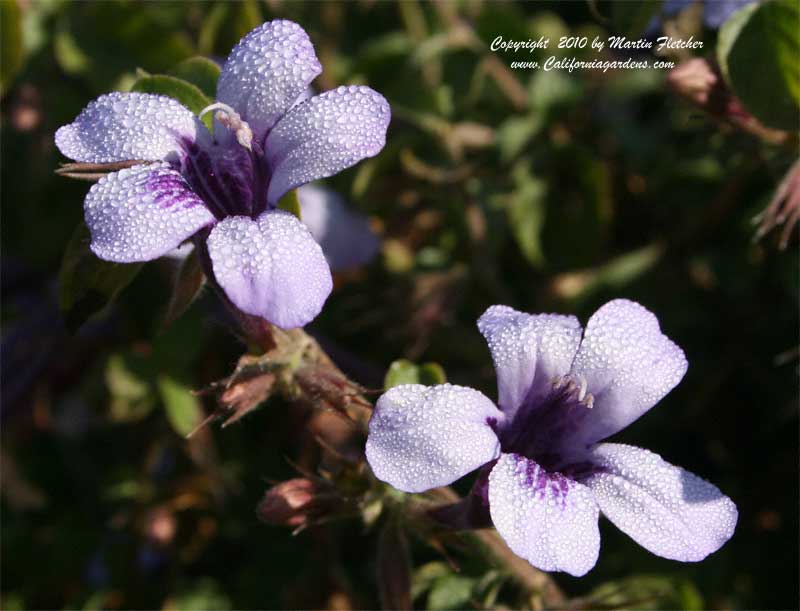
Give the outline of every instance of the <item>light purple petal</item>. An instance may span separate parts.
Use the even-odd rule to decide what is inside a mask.
[[[500,452],[500,443],[491,425],[503,419],[502,414],[487,397],[474,389],[446,384],[431,387],[414,384],[393,387],[379,398],[369,424],[369,434],[366,446],[366,457],[376,477],[405,492],[419,492],[449,484],[497,457]]]
[[[489,476],[489,501],[491,517],[495,527],[512,551],[539,569],[547,571],[563,571],[575,576],[582,576],[595,565],[599,553],[600,539],[598,524],[598,508],[589,489],[559,473],[547,472],[534,461],[519,455],[503,453]]]
[[[313,87],[309,86],[304,89],[300,94],[293,102],[290,107],[293,107],[315,96],[316,92]]]
[[[687,361],[682,350],[661,333],[657,318],[639,303],[620,299],[605,304],[590,318],[572,367],[572,372],[585,378],[588,390],[594,397],[594,406],[578,436],[584,443],[592,443],[605,438],[624,428],[637,419],[659,401],[681,380],[687,369]]]
[[[315,185],[305,185],[296,189],[300,205],[302,221],[320,245],[333,271],[350,269],[366,264],[373,258],[379,248],[379,240],[370,228],[367,218],[349,207],[342,197],[332,190]]]
[[[735,12],[741,8],[754,2],[756,0],[707,0],[704,5],[704,21],[707,27],[713,29],[717,29]]]
[[[187,108],[172,98],[153,94],[116,92],[101,96],[89,104],[72,123],[57,130],[55,137],[56,145],[63,155],[77,161],[89,163],[103,163],[131,160],[175,160],[182,158],[182,140],[193,142],[201,135],[208,137],[205,128]]]
[[[390,117],[389,106],[384,97],[366,86],[343,86],[314,97],[293,107],[275,126],[266,139],[265,149],[272,173],[267,199],[270,204],[276,203],[288,190],[315,180],[333,175],[353,165],[362,159],[376,155],[383,148]]]
[[[531,397],[544,394],[549,390],[553,378],[567,373],[574,358],[581,336],[581,325],[575,317],[550,314],[530,315],[502,305],[495,305],[486,310],[478,321],[479,330],[487,340],[495,365],[498,382],[499,405],[510,421],[527,396],[532,393]]]
[[[263,24],[246,35],[232,51],[223,67],[217,87],[217,100],[233,107],[250,126],[259,142],[263,136],[290,107],[322,69],[310,40],[303,28],[294,22],[283,20],[275,20]]]
[[[699,561],[720,548],[733,535],[738,515],[735,504],[715,486],[691,473],[667,463],[658,455],[640,448],[618,444],[601,444],[593,450],[590,460],[594,463],[596,472],[582,480],[593,492],[602,512],[619,528],[652,553],[666,558],[683,561]]]
[[[162,162],[148,165],[140,165],[105,176],[90,189],[84,203],[86,223],[91,233],[91,250],[102,259],[117,262],[135,262],[152,260],[170,252],[203,227],[214,222],[214,218],[197,195],[192,192],[180,174],[167,163]]]
[[[293,214],[280,210],[264,212],[256,221],[243,216],[228,217],[215,226],[209,236],[207,244],[215,278],[234,304],[245,313],[262,317],[281,328],[293,328],[305,325],[317,316],[332,289],[332,276],[321,249],[306,228]]]

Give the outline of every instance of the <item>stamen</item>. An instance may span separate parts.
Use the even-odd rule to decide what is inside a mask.
[[[214,115],[218,122],[226,128],[232,131],[236,137],[238,143],[245,148],[252,151],[253,132],[247,123],[241,119],[240,115],[230,106],[220,102],[216,102],[203,109],[199,114],[200,119],[205,114],[214,110],[219,111]]]
[[[578,404],[589,409],[593,408],[594,399],[593,395],[587,392],[587,382],[584,376],[572,374],[554,377],[551,381],[553,390],[562,393],[564,397],[570,398]]]
[[[587,385],[586,379],[582,376],[579,376],[580,385],[578,397],[578,401],[582,401],[586,395]]]

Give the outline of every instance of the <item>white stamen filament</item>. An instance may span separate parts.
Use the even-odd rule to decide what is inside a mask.
[[[551,379],[551,383],[554,390],[559,391],[563,391],[570,395],[582,405],[590,410],[593,406],[594,402],[594,396],[587,392],[588,386],[587,380],[584,376],[575,374],[569,374],[562,376],[557,376]]]
[[[578,397],[578,401],[582,401],[586,395],[587,385],[586,379],[582,376],[579,376],[580,387]]]
[[[240,116],[233,108],[226,104],[220,102],[216,102],[203,109],[199,114],[200,117],[209,112],[216,110],[215,118],[222,125],[233,132],[236,137],[238,143],[245,148],[252,151],[252,142],[253,136],[252,131],[248,124],[242,120]]]

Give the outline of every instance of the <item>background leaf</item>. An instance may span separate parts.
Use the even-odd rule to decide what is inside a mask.
[[[440,611],[454,609],[463,609],[468,608],[475,582],[472,578],[452,574],[437,579],[433,584],[430,590],[427,601],[427,609],[431,611]]]
[[[190,391],[187,387],[168,376],[160,376],[158,380],[158,389],[166,411],[167,417],[175,432],[184,437],[194,430],[203,419],[203,413],[198,399]]]
[[[446,382],[446,375],[444,370],[438,363],[425,363],[421,365],[417,365],[410,361],[405,359],[400,359],[392,363],[389,368],[385,377],[384,386],[386,389],[403,384],[416,384],[431,385],[442,384]]]
[[[146,75],[138,78],[131,88],[131,91],[164,95],[172,98],[180,102],[195,114],[199,114],[203,109],[212,104],[212,99],[207,96],[195,85],[189,82],[173,76],[163,75]],[[202,119],[210,130],[213,124],[213,112],[208,112]]]
[[[184,313],[198,296],[205,285],[205,276],[197,250],[193,248],[189,254],[182,260],[175,274],[171,297],[164,318],[164,326],[168,326]]]
[[[277,208],[287,211],[297,217],[297,219],[302,221],[301,208],[297,193],[297,189],[292,189],[282,196],[277,205]]]
[[[63,257],[59,276],[59,304],[64,316],[68,328],[74,331],[92,315],[102,309],[116,298],[119,294],[134,278],[142,268],[141,263],[123,264],[109,262],[99,259],[89,250],[90,238],[88,229],[82,222],[74,232]]]
[[[800,26],[800,5],[793,0],[773,0],[750,5],[734,14],[723,26],[720,33],[717,52],[720,64],[733,90],[749,112],[768,126],[788,130],[796,130],[800,124]]]
[[[221,70],[220,66],[216,63],[208,58],[198,56],[184,60],[178,64],[168,72],[169,75],[193,84],[209,99],[214,100],[216,96],[216,92],[217,84]]]
[[[541,240],[541,233],[544,225],[546,209],[547,186],[545,182],[531,175],[523,165],[518,167],[514,173],[517,188],[508,196],[507,211],[509,224],[520,250],[531,265],[535,267],[541,267],[545,262]]]
[[[662,4],[662,0],[625,0],[611,3],[611,9],[612,21],[617,31],[634,40],[643,35],[652,18],[660,11]]]
[[[22,15],[16,0],[3,0],[0,4],[0,73],[2,80],[0,84],[0,93],[5,91],[23,64],[24,52],[22,33]]]

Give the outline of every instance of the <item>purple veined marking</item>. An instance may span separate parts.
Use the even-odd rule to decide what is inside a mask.
[[[175,206],[180,206],[182,210],[191,207],[194,203],[194,198],[187,194],[186,189],[186,183],[180,176],[173,174],[151,175],[145,183],[145,189],[153,193],[153,201],[160,207],[165,209]]]
[[[710,483],[639,447],[603,442],[647,412],[681,380],[688,366],[683,351],[663,334],[655,316],[638,303],[616,299],[602,306],[589,320],[584,330],[573,316],[524,314],[502,305],[489,308],[477,323],[492,353],[498,380],[498,405],[474,389],[449,385],[432,386],[408,385],[394,387],[379,398],[369,425],[366,457],[377,477],[406,492],[419,492],[451,483],[475,469],[481,469],[465,508],[470,516],[449,516],[457,525],[470,518],[480,528],[488,517],[513,551],[539,568],[583,575],[596,564],[600,541],[597,523],[600,512],[646,549],[660,556],[681,561],[698,561],[720,548],[733,534],[738,516],[735,504]]]
[[[58,129],[55,139],[60,152],[75,161],[100,164],[140,159],[148,163],[104,176],[90,191],[85,202],[86,221],[92,237],[91,248],[100,258],[117,262],[148,261],[167,254],[192,237],[204,255],[208,273],[236,308],[285,328],[303,326],[318,315],[333,286],[329,264],[311,232],[295,218],[276,209],[282,195],[315,180],[331,176],[382,150],[391,114],[385,98],[366,86],[345,86],[304,99],[309,84],[322,70],[306,32],[296,23],[277,19],[257,27],[238,43],[223,66],[217,86],[217,100],[203,112],[216,112],[213,133],[183,105],[169,97],[139,93],[112,93],[101,96],[86,107],[72,123]],[[367,230],[346,230],[347,215],[328,214],[315,230],[333,240],[327,224],[339,220],[344,233],[368,242],[359,257],[330,256],[332,265],[342,259],[349,266],[374,252],[374,238]]]

